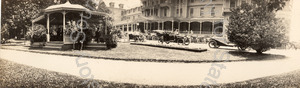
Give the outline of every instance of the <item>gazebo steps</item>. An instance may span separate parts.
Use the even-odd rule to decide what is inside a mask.
[[[55,49],[60,50],[64,44],[63,43],[62,41],[53,41],[46,43],[44,47],[42,48],[47,49]]]

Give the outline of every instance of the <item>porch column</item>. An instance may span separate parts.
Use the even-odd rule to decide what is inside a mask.
[[[214,36],[214,21],[212,21],[212,33]]]
[[[126,28],[127,26],[127,30],[125,31],[129,32],[129,25],[128,22]]]
[[[131,27],[132,27],[132,30],[130,31],[134,32],[135,28],[133,23]]]
[[[134,28],[134,32],[137,31],[136,24],[137,26],[136,22],[134,25],[133,23]]]
[[[146,31],[146,27],[145,26],[146,26],[146,22],[144,22],[144,32]]]
[[[190,34],[190,26],[191,22],[189,20],[188,25],[188,34]]]
[[[66,25],[65,22],[66,24],[66,19],[65,14],[66,16],[66,11],[64,11],[62,12],[63,16],[63,43],[65,43],[65,39],[64,34],[66,33],[64,33],[66,29]]]
[[[160,23],[158,21],[158,30],[160,30]]]
[[[50,14],[47,14],[47,42],[50,42],[50,32],[49,34],[50,30],[49,32],[50,28]]]
[[[174,20],[172,20],[172,33],[174,30]]]
[[[178,29],[180,33],[180,23],[182,22],[178,22]]]
[[[200,22],[200,29],[199,27],[200,31],[199,33],[201,34],[202,32],[202,22],[200,20],[199,24]]]
[[[138,29],[139,23],[137,23],[136,26],[136,31],[140,32],[139,27]]]
[[[133,32],[133,24],[131,24],[131,32]]]
[[[162,20],[162,30],[166,30],[164,28],[164,22]]]

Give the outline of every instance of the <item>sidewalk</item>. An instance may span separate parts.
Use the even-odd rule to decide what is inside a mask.
[[[80,69],[84,67],[90,68],[91,73],[94,77],[96,79],[107,81],[126,83],[146,84],[151,85],[199,85],[203,82],[212,83],[204,79],[208,78],[219,83],[228,83],[242,81],[252,79],[284,73],[300,69],[299,59],[298,58],[300,55],[298,55],[299,51],[291,52],[293,51],[270,51],[270,53],[286,53],[288,59],[259,61],[239,62],[215,63],[166,63],[144,62],[136,62],[118,61],[110,60],[94,59],[82,58],[77,62],[81,64],[87,62],[89,63],[81,67],[77,67],[76,62],[77,57],[61,56],[49,55],[18,51],[10,50],[6,50],[0,49],[0,58],[22,64],[40,68],[58,72],[66,73],[80,77]],[[220,78],[213,78],[207,75],[212,67],[220,71]],[[225,69],[220,69],[221,65],[227,68]],[[86,70],[82,72],[88,73]]]

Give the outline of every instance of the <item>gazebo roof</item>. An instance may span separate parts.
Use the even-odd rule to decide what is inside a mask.
[[[67,2],[63,4],[55,5],[50,6],[43,11],[46,12],[51,12],[55,11],[68,10],[83,11],[90,11],[90,10],[86,8],[81,5],[77,4],[71,4],[68,0]]]
[[[87,12],[91,14],[91,15],[102,16],[109,16],[109,14],[104,12],[94,11],[90,10],[83,6],[78,4],[71,4],[68,0],[67,2],[63,4],[55,5],[50,6],[43,10],[42,16],[41,14],[39,17],[38,17],[32,20],[33,23],[39,22],[43,21],[41,22],[46,22],[46,13],[48,13],[52,14],[57,12],[68,11],[72,11]]]

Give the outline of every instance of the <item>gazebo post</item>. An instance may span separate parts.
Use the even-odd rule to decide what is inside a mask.
[[[66,29],[66,18],[65,14],[66,16],[66,11],[64,11],[62,12],[63,16],[63,43],[65,43],[65,33],[64,33]]]
[[[105,19],[105,35],[107,35],[107,21],[108,21],[106,16]]]
[[[80,28],[82,34],[83,31],[83,13],[81,13],[81,19]]]
[[[50,32],[49,34],[50,30],[49,32],[50,28],[50,14],[47,14],[47,37],[46,35],[47,39],[47,42],[50,42]]]

